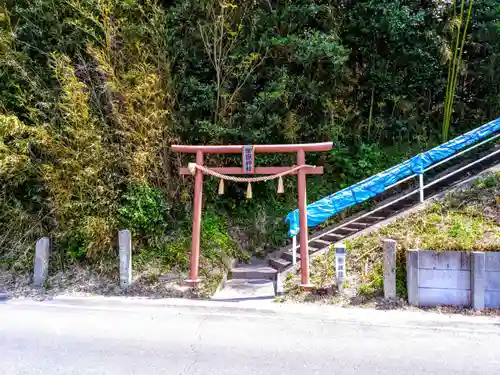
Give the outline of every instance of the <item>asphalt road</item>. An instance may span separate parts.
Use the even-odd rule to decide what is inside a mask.
[[[0,374],[10,375],[25,374],[106,374],[115,375],[142,374],[169,375],[182,374],[225,375],[295,374],[306,375],[322,374],[335,375],[360,374],[365,375],[454,374],[498,374],[500,370],[500,331],[496,324],[477,327],[473,324],[443,326],[428,324],[406,324],[404,319],[391,325],[392,318],[374,323],[360,321],[336,320],[334,316],[250,311],[235,311],[169,307],[109,307],[64,306],[36,303],[18,304],[0,303]]]

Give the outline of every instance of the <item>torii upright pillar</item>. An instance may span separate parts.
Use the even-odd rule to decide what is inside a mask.
[[[323,174],[323,167],[305,166],[305,152],[311,152],[330,151],[334,145],[331,141],[323,143],[288,145],[256,145],[252,147],[254,153],[296,153],[297,166],[304,166],[294,173],[298,175],[298,203],[300,226],[301,286],[305,289],[310,289],[309,272],[308,232],[307,217],[307,193],[306,174]],[[198,275],[200,248],[200,237],[202,206],[203,182],[203,172],[196,168],[195,177],[193,209],[192,241],[189,278],[185,283],[194,287],[200,282]],[[191,153],[196,154],[196,165],[203,166],[205,154],[229,154],[242,153],[245,147],[241,145],[229,146],[204,146],[172,145],[172,152]],[[253,163],[250,171],[248,166],[240,167],[209,168],[213,171],[227,175],[273,175],[287,171],[295,166],[273,167],[253,167]],[[188,168],[181,168],[180,175],[192,175]]]

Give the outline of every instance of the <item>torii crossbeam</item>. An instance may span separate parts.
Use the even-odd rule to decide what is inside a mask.
[[[222,146],[206,146],[172,145],[172,151],[176,152],[196,154],[196,163],[197,167],[204,167],[204,154],[231,154],[242,153],[251,146],[251,160],[244,153],[245,164],[241,167],[232,167],[210,168],[211,171],[226,175],[274,175],[286,172],[296,167],[302,167],[289,174],[298,174],[298,202],[300,226],[301,286],[306,289],[310,289],[308,239],[307,212],[306,213],[307,201],[306,174],[323,174],[323,167],[306,166],[305,153],[312,152],[329,151],[334,147],[332,142],[308,144],[262,145],[246,146],[240,145]],[[200,248],[200,237],[202,206],[203,182],[204,171],[197,168],[194,173],[195,178],[193,212],[192,241],[190,260],[190,270],[189,279],[185,282],[189,285],[194,286],[200,282],[198,275]],[[297,153],[297,166],[253,167],[253,153]],[[192,174],[189,168],[180,168],[180,175]]]

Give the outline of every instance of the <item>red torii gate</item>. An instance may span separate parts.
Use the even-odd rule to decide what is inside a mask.
[[[300,226],[301,286],[307,289],[311,287],[309,280],[309,259],[308,244],[307,207],[306,174],[323,174],[323,167],[307,166],[305,162],[305,152],[330,151],[333,147],[333,142],[323,142],[325,143],[278,145],[256,145],[252,146],[254,153],[297,153],[297,166],[269,167],[253,167],[249,170],[248,166],[238,167],[209,168],[213,171],[225,175],[241,175],[245,174],[256,175],[274,175],[286,172],[297,167],[302,167],[291,174],[298,174],[298,202]],[[189,285],[194,286],[201,282],[198,278],[200,247],[200,236],[202,207],[203,171],[196,167],[195,176],[192,235],[192,244],[190,260],[190,270],[189,279],[185,281]],[[204,154],[229,154],[242,153],[247,146],[240,145],[226,146],[207,146],[173,145],[172,152],[191,153],[196,154],[196,166],[204,166]],[[180,175],[186,175],[193,174],[188,168],[180,168]]]

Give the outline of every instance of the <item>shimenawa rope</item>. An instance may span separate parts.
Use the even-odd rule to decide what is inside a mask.
[[[212,170],[204,166],[199,165],[195,163],[188,163],[188,169],[191,174],[195,175],[197,169],[207,174],[220,179],[219,190],[219,195],[224,194],[224,180],[236,182],[248,182],[247,193],[247,198],[252,198],[251,183],[268,181],[273,180],[279,178],[278,189],[278,193],[284,193],[284,188],[282,178],[287,175],[291,174],[303,168],[307,167],[311,168],[315,168],[317,166],[309,165],[304,165],[296,166],[282,172],[273,175],[256,177],[237,177],[223,174]]]

